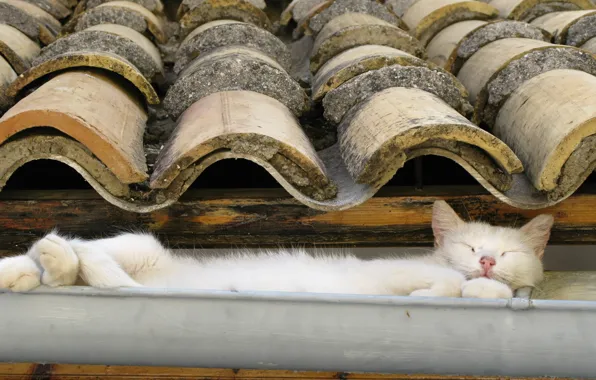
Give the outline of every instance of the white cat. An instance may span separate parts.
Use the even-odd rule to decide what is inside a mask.
[[[442,200],[434,203],[432,224],[436,248],[429,256],[364,260],[348,255],[328,257],[322,256],[311,256],[304,252],[264,252],[258,255],[231,253],[223,257],[207,258],[182,257],[171,253],[150,234],[124,234],[105,239],[87,241],[78,239],[69,239],[51,233],[35,243],[26,254],[0,260],[0,288],[18,292],[31,290],[42,284],[54,287],[82,284],[100,288],[131,287],[151,287],[184,288],[242,291],[277,291],[390,295],[435,296],[486,298],[511,298],[515,289],[535,286],[543,277],[541,260],[554,219],[547,215],[540,215],[519,229],[492,226],[477,222],[465,222]]]

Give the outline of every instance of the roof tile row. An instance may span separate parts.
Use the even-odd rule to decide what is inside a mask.
[[[310,207],[326,210],[346,209],[368,200],[409,159],[433,153],[456,161],[493,194],[509,204],[525,208],[541,208],[561,201],[575,191],[596,165],[596,44],[596,10],[591,0],[503,0],[481,1],[437,0],[294,0],[275,23],[267,17],[262,0],[182,0],[175,20],[169,20],[160,0],[115,1],[85,0],[79,2],[0,0],[0,107],[7,111],[0,120],[0,187],[14,171],[28,161],[43,158],[59,160],[75,168],[105,199],[127,210],[145,212],[172,204],[208,166],[222,159],[245,158],[263,166],[293,196]],[[317,153],[301,125],[314,121],[337,134],[337,143]],[[296,41],[286,45],[288,30]]]

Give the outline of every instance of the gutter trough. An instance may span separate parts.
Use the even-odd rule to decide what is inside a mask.
[[[54,289],[41,288],[29,293],[0,292],[0,362],[17,362],[157,366],[368,372],[382,373],[538,377],[543,376],[596,377],[596,302],[535,300],[516,298],[509,300],[336,295],[302,293],[197,291],[141,288],[112,290],[99,290],[83,286]]]

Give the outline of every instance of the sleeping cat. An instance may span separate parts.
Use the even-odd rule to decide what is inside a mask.
[[[541,261],[554,219],[547,215],[540,215],[519,229],[492,226],[477,222],[464,222],[445,201],[436,201],[433,208],[432,226],[435,237],[435,251],[427,256],[364,260],[349,255],[335,256],[311,256],[304,252],[264,252],[260,254],[232,253],[224,257],[206,258],[185,257],[172,254],[150,234],[122,234],[108,239],[92,240],[70,239],[51,233],[35,243],[26,254],[0,260],[0,288],[18,292],[31,290],[42,284],[54,287],[84,284],[100,288],[141,287],[187,288],[238,291],[276,291],[386,295],[436,296],[482,298],[511,298],[515,289],[534,286],[542,279],[543,271]]]

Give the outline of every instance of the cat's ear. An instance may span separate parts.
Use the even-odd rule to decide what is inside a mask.
[[[555,219],[550,215],[543,214],[536,217],[519,229],[524,235],[526,240],[531,246],[538,258],[542,259],[547,244],[550,237],[551,229]]]
[[[441,246],[444,240],[446,234],[460,227],[465,223],[449,205],[444,200],[438,200],[433,204],[432,227],[435,240],[435,246]]]

